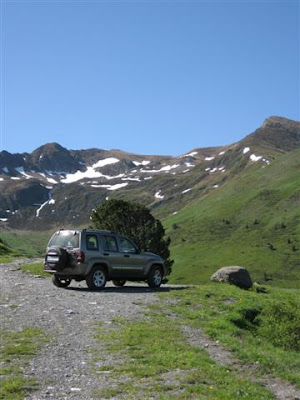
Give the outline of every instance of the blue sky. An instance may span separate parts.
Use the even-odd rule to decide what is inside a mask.
[[[30,152],[43,144],[55,141],[70,149],[92,148],[117,149],[144,154],[164,154],[179,155],[194,148],[228,144],[241,139],[254,130],[269,116],[277,115],[300,120],[299,49],[299,1],[118,1],[25,1],[1,0],[1,148],[11,152]]]

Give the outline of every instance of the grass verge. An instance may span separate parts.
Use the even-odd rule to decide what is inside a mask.
[[[43,263],[35,263],[33,264],[26,264],[21,266],[21,270],[24,272],[45,277],[49,277],[49,274],[45,273],[43,267]]]
[[[300,361],[298,347],[300,340],[300,298],[297,290],[289,289],[281,289],[270,287],[260,293],[254,290],[246,291],[227,284],[208,284],[183,291],[174,291],[167,294],[160,294],[162,301],[172,298],[176,299],[175,304],[169,306],[172,312],[177,315],[181,323],[201,329],[209,335],[212,339],[217,340],[228,348],[245,364],[255,366],[256,375],[268,374],[296,384],[300,389]]]
[[[28,327],[20,332],[11,332],[0,330],[0,355],[1,359],[0,376],[0,399],[11,400],[16,400],[23,399],[26,394],[37,389],[37,384],[34,379],[23,376],[24,370],[33,357],[47,340],[43,331],[39,329],[31,327]]]
[[[169,399],[196,399],[229,400],[235,398],[253,400],[273,399],[272,394],[265,388],[242,377],[236,372],[227,367],[218,365],[210,359],[206,351],[189,345],[180,329],[178,323],[168,318],[161,312],[160,307],[152,307],[144,319],[129,322],[125,319],[114,322],[114,329],[107,329],[102,327],[97,329],[96,338],[102,342],[106,342],[109,352],[114,354],[121,362],[111,366],[98,361],[98,373],[106,373],[110,382],[109,387],[100,390],[94,395],[103,398],[142,399],[146,398]],[[103,359],[99,355],[99,360]]]

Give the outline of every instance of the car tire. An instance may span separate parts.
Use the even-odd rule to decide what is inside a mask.
[[[112,282],[115,286],[119,287],[123,287],[125,285],[126,281],[127,280],[113,280]]]
[[[92,290],[101,290],[105,287],[107,279],[107,275],[106,272],[103,267],[99,266],[95,266],[92,270],[88,276],[87,275],[86,281],[88,288]]]
[[[71,282],[71,279],[62,278],[56,277],[58,276],[54,274],[53,276],[52,274],[52,283],[56,286],[60,288],[65,288],[69,286]]]
[[[149,287],[154,288],[158,288],[161,286],[163,275],[161,269],[158,267],[154,267],[150,272],[148,277],[147,280]]]

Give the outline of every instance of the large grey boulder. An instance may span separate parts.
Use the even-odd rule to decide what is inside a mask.
[[[223,267],[214,273],[211,277],[211,281],[218,282],[226,282],[231,283],[239,287],[244,289],[248,289],[252,287],[252,281],[249,273],[246,268],[238,266],[231,266],[227,267]]]

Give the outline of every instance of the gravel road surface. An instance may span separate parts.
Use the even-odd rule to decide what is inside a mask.
[[[45,345],[39,355],[34,358],[25,374],[37,379],[40,389],[25,398],[29,399],[70,399],[91,400],[93,391],[106,384],[105,374],[102,376],[92,371],[93,361],[93,349],[98,345],[93,337],[97,323],[110,324],[112,318],[117,317],[134,318],[141,314],[145,305],[155,303],[157,299],[155,293],[146,285],[127,285],[121,289],[108,284],[104,291],[94,292],[87,290],[85,282],[77,283],[73,280],[69,289],[57,288],[52,284],[51,280],[26,274],[19,270],[20,261],[18,264],[8,264],[0,266],[0,286],[1,292],[0,323],[1,329],[20,331],[27,326],[40,328],[49,335],[51,341]],[[109,364],[114,361],[106,354],[105,364]]]

